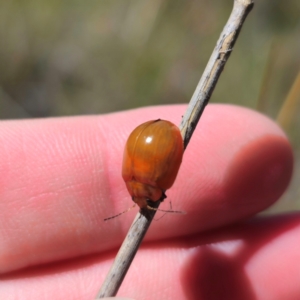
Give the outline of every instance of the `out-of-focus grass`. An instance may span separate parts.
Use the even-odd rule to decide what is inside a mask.
[[[293,83],[286,97],[278,114],[277,119],[278,124],[289,134],[291,141],[294,146],[295,160],[296,160],[294,176],[289,189],[278,203],[268,210],[269,212],[273,212],[289,210],[296,210],[300,209],[300,189],[299,185],[300,179],[300,154],[299,139],[300,135],[299,131],[300,127],[300,120],[299,116],[300,108],[300,70]]]
[[[2,119],[103,113],[148,105],[188,102],[231,10],[233,1],[201,0],[190,1],[178,0],[144,0],[102,1],[12,0],[0,2],[0,115]],[[256,2],[253,10],[249,16],[213,95],[211,102],[233,103],[254,108],[258,106],[261,111],[275,118],[299,71],[300,61],[300,0],[266,0]],[[296,173],[299,182],[300,165],[299,118],[294,117],[293,125],[288,133],[294,146],[297,164]],[[290,199],[279,203],[289,202],[286,209],[300,207],[300,192],[297,184],[292,184],[293,194],[289,195]],[[300,113],[298,104],[296,116]]]

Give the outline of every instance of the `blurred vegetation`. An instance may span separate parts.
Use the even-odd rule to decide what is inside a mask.
[[[215,1],[194,0],[190,1],[178,0],[148,0],[99,1],[11,0],[0,2],[0,118],[4,119],[89,114],[96,114],[150,105],[188,102],[195,88],[222,29],[231,11],[233,0]],[[257,109],[275,119],[280,111],[282,120],[282,111],[289,122],[287,132],[295,149],[296,167],[294,179],[289,190],[283,198],[271,211],[288,210],[300,208],[300,143],[299,92],[295,92],[292,109],[282,109],[300,69],[300,0],[266,0],[256,2],[253,10],[247,19],[240,36],[213,95],[211,102],[233,103]]]

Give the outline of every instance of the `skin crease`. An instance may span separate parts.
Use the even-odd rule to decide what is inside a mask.
[[[187,211],[186,215],[167,214],[160,220],[152,223],[143,245],[139,250],[117,296],[144,299],[300,299],[299,274],[300,214],[268,217],[249,218],[275,202],[285,190],[291,178],[293,163],[292,150],[284,134],[276,124],[264,116],[250,110],[230,105],[210,105],[206,109],[187,149],[177,178],[173,186],[167,193],[168,197],[160,207],[168,209],[171,200],[173,209]],[[0,123],[0,213],[0,294],[2,299],[93,299],[112,263],[114,257],[138,209],[133,209],[128,213],[105,223],[102,219],[116,214],[131,206],[132,202],[121,177],[121,168],[123,148],[129,134],[139,123],[158,118],[167,119],[176,124],[185,110],[185,105],[146,108],[100,116],[16,121],[4,121]],[[156,219],[162,215],[157,212]]]

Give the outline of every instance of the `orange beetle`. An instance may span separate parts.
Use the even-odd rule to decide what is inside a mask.
[[[133,201],[141,208],[149,208],[149,201],[162,201],[166,197],[164,192],[174,184],[182,159],[184,150],[182,137],[178,127],[169,121],[157,119],[143,123],[133,130],[128,139],[124,151],[122,171],[122,176]]]

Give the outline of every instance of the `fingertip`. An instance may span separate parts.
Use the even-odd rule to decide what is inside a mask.
[[[172,197],[176,206],[176,199],[180,199],[183,204],[177,208],[187,211],[189,218],[186,224],[190,230],[196,231],[218,227],[244,218],[259,212],[271,205],[283,194],[291,179],[293,168],[293,154],[291,146],[282,129],[273,121],[267,117],[252,110],[231,105],[210,105],[203,115],[190,143],[187,148],[178,178],[173,188],[168,192],[168,196]],[[188,230],[182,225],[179,230]]]
[[[286,189],[291,179],[293,167],[293,156],[291,147],[287,139],[283,136],[272,134],[265,134],[259,138],[255,139],[242,148],[239,151],[228,167],[224,177],[223,189],[229,200],[228,202],[233,209],[242,215],[254,213],[264,209],[274,203],[283,193]]]
[[[184,154],[183,161],[178,176],[174,185],[167,193],[177,210],[187,211],[189,220],[177,229],[176,234],[183,234],[187,231],[191,231],[191,224],[193,224],[193,230],[206,229],[232,222],[254,214],[266,208],[275,202],[283,193],[287,187],[292,176],[293,164],[293,155],[291,145],[281,128],[273,121],[267,117],[253,110],[233,105],[214,104],[207,107],[200,121]],[[186,107],[182,105],[176,105],[134,110],[121,114],[118,119],[122,124],[123,130],[128,130],[128,126],[135,128],[133,124],[158,117],[168,119],[176,123],[176,118],[179,120]],[[113,186],[120,188],[116,190],[119,196],[122,191],[123,200],[127,192],[124,185],[120,183],[119,170],[113,169],[109,178],[114,179]],[[118,162],[112,163],[113,167],[120,164],[120,157]],[[182,223],[182,220],[173,219],[173,221]],[[163,233],[170,235],[169,229]],[[156,232],[156,236],[161,234]]]

